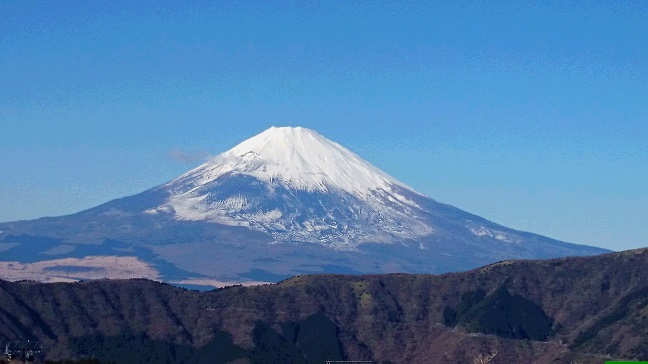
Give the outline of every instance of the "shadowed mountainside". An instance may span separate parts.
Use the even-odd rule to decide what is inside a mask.
[[[95,358],[103,362],[174,362],[178,363],[227,362],[297,362],[310,363],[337,359],[400,363],[419,362],[473,362],[480,357],[492,356],[492,363],[527,362],[600,362],[609,357],[620,359],[648,359],[648,248],[592,257],[567,258],[544,261],[505,261],[467,272],[438,275],[397,274],[356,276],[338,275],[297,276],[273,285],[250,287],[233,287],[207,292],[194,292],[147,280],[99,281],[48,284],[0,281],[0,340],[35,339],[43,342],[47,359]]]

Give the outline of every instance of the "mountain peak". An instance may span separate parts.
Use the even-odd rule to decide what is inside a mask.
[[[165,185],[169,195],[167,202],[149,212],[173,212],[178,220],[207,220],[229,225],[247,226],[270,234],[279,241],[305,241],[332,244],[341,249],[353,248],[360,242],[387,242],[407,240],[431,234],[434,228],[420,219],[427,212],[413,200],[422,196],[344,147],[309,129],[297,127],[272,127],[217,156],[208,162]]]
[[[315,131],[307,128],[296,126],[281,126],[283,127],[272,126],[264,131],[248,139],[240,144],[249,143],[257,143],[261,144],[269,142],[273,142],[277,143],[281,142],[288,143],[307,137],[317,137],[324,138]]]
[[[339,144],[327,139],[313,130],[301,127],[272,127],[259,134],[242,142],[228,151],[217,156],[210,161],[182,177],[191,175],[198,185],[206,184],[226,174],[241,174],[250,176],[265,182],[279,183],[294,189],[310,191],[327,191],[333,189],[361,195],[366,195],[377,189],[388,190],[394,185],[410,189],[402,183],[369,163]]]

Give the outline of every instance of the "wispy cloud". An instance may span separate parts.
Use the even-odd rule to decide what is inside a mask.
[[[202,162],[208,160],[209,154],[203,151],[189,152],[178,149],[170,149],[165,155],[170,159],[187,164],[192,164],[198,162]]]

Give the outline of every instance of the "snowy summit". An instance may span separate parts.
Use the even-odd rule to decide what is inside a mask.
[[[235,173],[251,176],[268,183],[280,182],[288,187],[300,190],[312,191],[316,190],[323,191],[339,189],[346,192],[367,195],[370,191],[379,189],[388,190],[394,185],[409,188],[340,145],[325,138],[313,130],[300,127],[273,127],[239,144],[230,150],[214,158],[206,164],[188,173],[187,176],[199,176],[195,185],[203,185],[229,173]]]
[[[148,213],[171,212],[180,220],[204,220],[233,225],[241,225],[268,233],[277,239],[329,243],[336,241],[345,246],[366,242],[387,242],[396,239],[412,239],[432,233],[433,229],[416,218],[425,211],[410,198],[419,194],[342,146],[329,140],[312,130],[300,127],[273,127],[241,143],[166,185],[171,195],[167,203]]]

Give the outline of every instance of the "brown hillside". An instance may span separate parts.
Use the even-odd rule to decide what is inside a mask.
[[[234,287],[203,293],[184,290],[166,284],[143,280],[100,281],[48,284],[0,281],[0,340],[37,339],[43,343],[47,359],[79,358],[84,355],[102,358],[108,338],[120,337],[131,342],[137,337],[156,352],[175,344],[171,359],[176,362],[197,362],[190,352],[209,349],[211,343],[231,342],[231,352],[215,354],[211,358],[246,358],[250,361],[269,361],[261,349],[272,343],[274,350],[312,362],[327,355],[339,355],[345,359],[400,363],[446,362],[469,363],[492,356],[491,363],[531,362],[601,362],[610,357],[620,359],[648,359],[648,248],[593,257],[556,259],[545,261],[513,261],[501,262],[468,272],[439,275],[417,275],[401,274],[357,276],[341,275],[297,276],[275,285],[252,287]],[[540,324],[528,315],[537,311],[538,319],[548,321],[546,340],[526,339]],[[449,323],[444,311],[456,313],[457,323]],[[321,353],[312,348],[331,346],[331,351]],[[510,332],[501,330],[502,320],[506,320]]]

